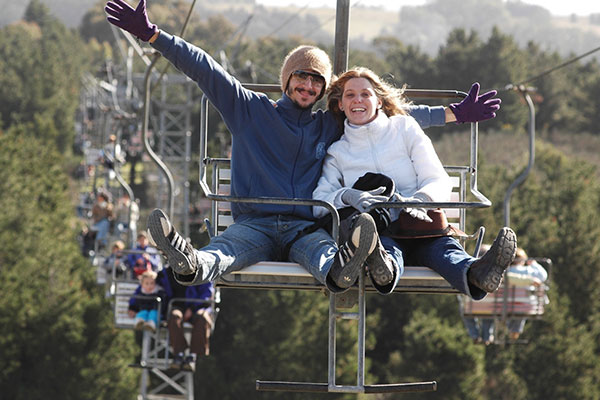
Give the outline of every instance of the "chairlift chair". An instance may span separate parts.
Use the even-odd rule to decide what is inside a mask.
[[[373,385],[364,385],[365,335],[365,294],[375,290],[363,272],[354,288],[342,294],[329,293],[329,354],[327,383],[292,382],[256,380],[256,390],[273,391],[346,392],[357,393],[413,392],[436,390],[436,381],[425,382]],[[338,238],[339,215],[331,204],[321,201],[309,199],[255,198],[236,198],[229,195],[231,174],[229,168],[230,160],[222,157],[210,157],[207,153],[209,100],[204,95],[201,106],[200,160],[199,183],[206,197],[213,201],[211,219],[207,224],[211,235],[217,235],[227,228],[233,221],[230,210],[230,202],[247,202],[275,204],[322,205],[334,215],[332,229],[334,240]],[[224,276],[216,282],[216,287],[233,288],[313,290],[324,291],[325,287],[301,266],[296,263],[265,261]],[[492,203],[477,190],[477,148],[478,136],[477,123],[471,125],[471,152],[469,166],[444,166],[452,178],[454,189],[452,200],[446,203],[419,203],[420,206],[445,209],[449,222],[465,231],[466,209],[489,207]],[[336,323],[339,318],[358,320],[358,340],[357,385],[338,385],[335,381],[335,351]],[[459,293],[439,275],[431,269],[421,266],[407,266],[395,292],[416,293]],[[405,93],[412,98],[462,98],[466,93],[455,91],[410,90]],[[266,85],[246,84],[245,88],[265,92],[280,92],[280,85]],[[467,238],[477,239],[477,248],[482,242],[485,229],[481,226],[478,231]],[[381,203],[372,207],[403,207],[411,203]],[[353,313],[339,311],[352,307],[358,303],[358,311]],[[207,177],[209,168],[212,170],[210,182]],[[476,201],[467,201],[467,196],[474,197]]]

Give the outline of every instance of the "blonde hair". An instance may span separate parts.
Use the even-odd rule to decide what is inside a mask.
[[[140,282],[143,281],[144,278],[149,278],[153,280],[156,280],[157,276],[157,272],[156,272],[152,270],[146,270],[138,276],[138,280],[139,278]]]
[[[121,240],[117,240],[112,244],[112,248],[118,248],[119,250],[123,250],[125,247],[125,245],[123,241]]]
[[[357,78],[365,78],[370,82],[378,99],[382,102],[381,110],[389,117],[395,115],[407,115],[406,107],[409,103],[404,96],[404,88],[397,88],[384,81],[370,69],[363,67],[355,67],[345,72],[332,82],[327,91],[327,109],[334,114],[336,118],[342,125],[346,115],[340,110],[339,105],[343,95],[345,85],[350,79]]]

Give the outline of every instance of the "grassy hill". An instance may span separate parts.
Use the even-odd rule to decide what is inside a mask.
[[[400,38],[407,44],[418,45],[424,53],[435,54],[451,30],[457,27],[476,30],[484,41],[494,25],[500,27],[501,31],[512,35],[522,47],[529,41],[535,41],[544,48],[557,51],[564,56],[571,53],[580,54],[596,47],[600,40],[600,14],[595,14],[594,24],[591,17],[554,17],[543,7],[499,0],[433,0],[421,6],[403,7],[399,13],[391,12],[375,7],[369,7],[366,0],[351,9],[350,34],[350,48],[368,49],[373,38],[383,35],[392,35]],[[335,10],[331,8],[318,8],[299,6],[277,7],[266,7],[255,4],[253,0],[223,0],[219,1],[199,0],[195,4],[196,18],[205,19],[216,14],[225,15],[233,24],[238,25],[248,22],[245,34],[252,38],[268,36],[297,36],[306,38],[318,43],[332,44],[335,30]],[[93,7],[102,8],[106,0],[38,0],[50,7],[50,11],[70,27],[77,27],[85,13]],[[3,11],[0,15],[0,27],[21,18],[28,2],[16,2],[1,0]],[[136,0],[131,0],[129,4],[135,4]]]

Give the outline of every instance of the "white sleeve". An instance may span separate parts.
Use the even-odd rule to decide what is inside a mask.
[[[407,128],[404,132],[406,147],[417,176],[417,193],[422,193],[434,201],[442,202],[450,200],[450,196],[452,189],[452,183],[441,162],[437,154],[429,137],[423,131],[413,118],[407,118]]]
[[[317,186],[313,192],[313,199],[322,200],[329,202],[336,208],[341,208],[346,206],[341,199],[341,195],[345,190],[343,179],[342,170],[337,158],[329,152],[328,153],[325,158],[321,176],[318,182]],[[328,213],[327,209],[316,205],[313,209],[313,215],[316,217],[320,217]]]

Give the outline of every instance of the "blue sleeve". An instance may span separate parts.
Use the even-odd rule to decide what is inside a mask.
[[[130,268],[134,266],[136,261],[136,255],[134,254],[129,254],[128,256],[127,254],[126,265],[130,267]]]
[[[200,299],[209,300],[213,297],[214,292],[214,288],[212,283],[208,282],[200,285],[193,286],[189,286],[186,291],[186,298]],[[207,305],[195,302],[189,302],[186,306],[195,310],[201,308],[205,308]]]
[[[445,110],[443,106],[433,106],[433,107],[425,105],[410,105],[408,109],[411,116],[418,122],[422,129],[425,129],[434,126],[445,126]]]
[[[128,309],[133,311],[138,312],[140,309],[138,302],[138,298],[134,297],[141,293],[141,287],[138,287],[135,291],[133,295],[130,299],[129,301],[129,305]]]
[[[180,71],[196,82],[210,101],[219,111],[231,132],[235,134],[253,117],[247,109],[249,101],[258,99],[262,102],[266,96],[244,88],[238,80],[227,72],[224,68],[207,53],[200,48],[191,44],[180,38],[161,31],[157,39],[151,46],[158,51]]]

